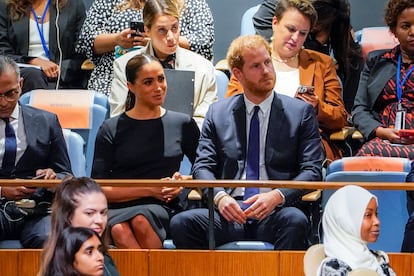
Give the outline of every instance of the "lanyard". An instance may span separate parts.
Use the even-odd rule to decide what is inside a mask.
[[[408,71],[402,81],[400,81],[401,62],[401,53],[398,58],[398,60],[397,71],[396,76],[397,94],[398,102],[401,103],[402,95],[402,88],[410,75],[414,70],[414,66]]]
[[[41,18],[41,29],[38,22],[38,16],[32,6],[32,8],[31,10],[33,15],[35,19],[36,24],[38,31],[46,57],[50,60],[50,55],[48,47],[45,40],[43,28],[44,22],[45,17],[50,5],[50,0],[47,1],[47,2]]]

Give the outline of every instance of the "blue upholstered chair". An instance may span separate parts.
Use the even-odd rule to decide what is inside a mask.
[[[63,134],[65,139],[71,165],[72,172],[75,177],[81,177],[86,175],[86,161],[84,151],[84,145],[85,143],[82,137],[77,133],[68,129],[63,129]]]
[[[241,23],[240,35],[255,34],[255,30],[252,19],[253,19],[254,14],[256,13],[260,6],[260,4],[255,6],[254,6],[246,10],[242,16]]]
[[[404,158],[371,156],[373,157],[348,157],[333,161],[327,168],[326,177],[325,181],[338,182],[405,182],[406,176],[410,170],[411,166],[411,160]],[[405,227],[408,217],[406,206],[407,200],[406,195],[406,191],[394,190],[374,190],[370,191],[377,196],[379,203],[379,207],[378,211],[381,224],[381,232],[377,242],[369,245],[370,249],[381,250],[388,252],[400,252]],[[324,190],[322,197],[322,205],[324,206],[330,196],[335,191],[329,190]]]
[[[100,126],[109,115],[107,98],[105,95],[89,90],[51,90],[46,93],[59,93],[66,94],[65,103],[70,105],[69,101],[73,101],[75,104],[80,98],[93,96],[93,100],[89,109],[90,121],[88,127],[81,127],[73,126],[69,128],[71,130],[79,134],[85,142],[84,150],[86,161],[85,175],[90,177],[92,166],[94,153],[95,139]],[[21,104],[32,105],[36,106],[33,102],[32,96],[36,93],[38,93],[38,89],[30,92],[28,92],[22,95],[19,100]],[[71,112],[69,107],[63,108],[58,111],[64,113],[67,112]],[[61,121],[62,127],[66,127],[62,123]],[[73,93],[73,97],[69,96]],[[57,114],[59,118],[61,114]]]
[[[226,74],[222,71],[217,69],[215,69],[215,73],[217,89],[217,94],[218,100],[220,100],[224,98],[227,90],[228,82],[229,84],[229,79]]]

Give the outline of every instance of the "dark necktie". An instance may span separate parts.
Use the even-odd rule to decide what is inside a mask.
[[[6,172],[11,172],[11,171],[14,167],[15,163],[17,146],[16,142],[16,138],[14,130],[10,123],[9,118],[2,118],[2,119],[5,123],[5,140],[4,155],[2,165],[2,169],[8,171]]]
[[[248,139],[247,157],[246,180],[259,180],[259,169],[260,147],[260,125],[258,115],[260,108],[259,106],[255,106],[253,115],[250,122],[249,141]],[[259,188],[253,187],[255,188],[245,188],[244,197],[244,201],[254,195],[259,193]]]

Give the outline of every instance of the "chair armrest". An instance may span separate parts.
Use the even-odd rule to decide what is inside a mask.
[[[354,133],[355,129],[354,127],[345,126],[339,131],[335,132],[330,135],[330,140],[334,140],[341,141],[345,140],[348,136]]]
[[[95,66],[94,65],[90,60],[91,59],[87,59],[85,60],[84,60],[81,66],[81,69],[87,71],[91,71],[93,70]]]
[[[188,199],[189,200],[194,201],[198,201],[202,199],[202,194],[200,190],[198,189],[192,189],[189,193],[187,197]]]
[[[318,190],[308,193],[302,196],[302,201],[309,202],[314,202],[318,200],[321,196],[322,190],[318,189]]]
[[[355,130],[352,134],[352,138],[355,139],[362,139],[364,138],[362,134],[359,130]]]

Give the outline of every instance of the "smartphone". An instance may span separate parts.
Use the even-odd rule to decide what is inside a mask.
[[[144,30],[144,23],[140,21],[131,21],[130,24],[130,28],[133,30],[135,30],[135,33],[130,34],[133,36],[143,36]]]
[[[401,129],[400,131],[399,129],[398,135],[401,137],[414,137],[414,129]]]
[[[301,94],[306,94],[304,93],[310,94],[314,94],[314,86],[302,85],[300,86],[299,86],[296,92],[296,95]]]

